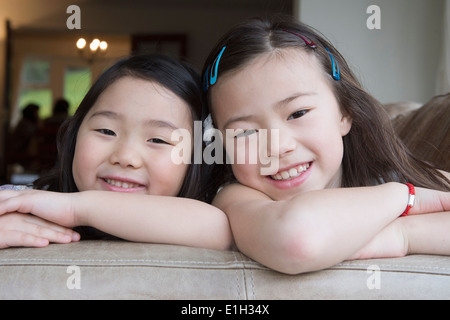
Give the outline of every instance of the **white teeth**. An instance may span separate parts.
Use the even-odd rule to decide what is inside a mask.
[[[290,176],[289,172],[285,171],[281,172],[281,175],[282,179],[288,179]]]
[[[136,188],[140,186],[139,184],[129,183],[116,180],[112,179],[104,179],[107,183],[113,186],[123,188]]]
[[[272,175],[271,178],[275,180],[288,180],[292,178],[296,177],[300,175],[307,170],[310,166],[310,165],[308,162],[307,164],[298,166],[299,167],[292,168],[286,171],[282,171],[276,174],[277,175]]]

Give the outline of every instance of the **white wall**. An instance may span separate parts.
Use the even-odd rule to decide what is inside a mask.
[[[427,102],[436,92],[437,75],[442,49],[444,0],[429,1],[425,0],[300,0],[297,6],[299,20],[315,28],[325,35],[337,48],[344,56],[367,90],[382,102],[410,101]],[[377,5],[381,10],[381,29],[368,30],[366,22],[370,15],[365,12],[370,5]]]

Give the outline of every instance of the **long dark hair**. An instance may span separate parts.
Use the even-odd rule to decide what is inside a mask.
[[[396,117],[393,122],[396,131],[409,150],[439,168],[450,173],[450,93],[435,96],[423,106],[407,114]]]
[[[193,121],[199,120],[203,103],[200,77],[193,67],[186,63],[163,55],[154,54],[152,55],[138,55],[129,57],[119,61],[102,74],[89,90],[74,115],[63,124],[58,134],[57,144],[58,148],[58,166],[54,172],[49,175],[38,180],[34,184],[34,188],[62,192],[79,192],[73,177],[72,167],[78,131],[86,115],[95,103],[100,95],[113,83],[124,76],[129,76],[156,82],[173,92],[190,106]],[[201,165],[191,162],[178,196],[196,199],[201,198],[199,188],[201,177]]]
[[[432,166],[420,160],[409,151],[395,133],[390,120],[381,103],[364,90],[344,59],[332,44],[311,27],[284,16],[264,19],[253,18],[233,28],[222,37],[211,52],[205,63],[202,74],[206,74],[204,86],[206,90],[206,100],[209,111],[202,114],[210,113],[210,92],[215,88],[210,82],[209,74],[212,67],[218,80],[225,74],[240,69],[262,54],[288,48],[313,51],[323,69],[329,75],[329,81],[343,113],[350,116],[352,120],[352,129],[343,139],[344,151],[342,166],[342,187],[366,186],[389,181],[408,182],[418,186],[442,190],[450,190],[450,182]],[[208,181],[208,186],[211,190],[208,200],[210,200],[218,186],[230,181],[234,178],[228,165],[214,165],[209,168],[212,176]],[[336,59],[340,72],[340,80],[333,79],[333,65],[330,59],[330,54]],[[213,63],[220,56],[220,63]],[[226,49],[220,54],[225,45]]]

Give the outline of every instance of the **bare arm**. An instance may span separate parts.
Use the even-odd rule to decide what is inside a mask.
[[[450,207],[448,201],[445,201],[445,197],[441,198],[438,197],[433,200],[429,200],[424,203],[417,203],[421,212],[434,212],[424,215],[415,215],[399,218],[395,220],[387,226],[359,251],[347,259],[363,259],[389,257],[397,257],[404,256],[408,254],[431,254],[450,255]],[[430,190],[420,190],[424,193],[428,193],[427,199],[429,199],[446,193],[437,192]],[[449,180],[450,178],[450,173],[441,171]],[[432,208],[433,203],[438,207]]]
[[[407,237],[408,245],[408,254],[427,254],[450,255],[450,211],[448,212],[442,212],[425,215],[406,217],[402,222]]]
[[[400,215],[405,209],[408,198],[408,190],[406,186],[398,183],[389,183],[373,187],[329,189],[301,194],[288,201],[273,201],[262,193],[238,184],[232,185],[220,192],[214,203],[228,215],[237,246],[247,255],[273,269],[287,273],[298,273],[322,269],[343,261],[358,251]],[[442,199],[445,205],[450,206],[450,197],[442,192],[435,197],[434,193],[417,187],[416,192],[417,205],[409,213],[414,214],[444,210]]]
[[[232,236],[227,217],[222,211],[208,204],[193,199],[159,196],[125,194],[108,192],[89,191],[75,194],[79,198],[75,202],[75,209],[78,218],[77,225],[87,225],[98,228],[103,231],[131,241],[174,244],[217,249],[230,249],[232,242]],[[94,211],[91,205],[96,203]]]
[[[387,226],[379,233],[366,245],[362,249],[351,256],[346,260],[380,258],[399,257],[411,254],[423,254],[450,255],[450,212],[439,212],[423,215],[408,216],[403,218],[399,218]]]
[[[219,249],[228,249],[232,243],[232,236],[226,215],[220,210],[203,202],[184,198],[116,193],[100,191],[89,191],[74,193],[61,193],[33,190],[25,191],[9,191],[0,193],[0,215],[9,212],[17,212],[30,213],[66,227],[72,227],[84,225],[91,226],[127,240],[145,242],[174,244]]]

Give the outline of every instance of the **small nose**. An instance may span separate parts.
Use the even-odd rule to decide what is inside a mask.
[[[128,139],[125,138],[118,141],[115,145],[110,157],[110,162],[114,165],[119,165],[123,168],[140,168],[143,164],[143,160],[141,155],[138,149],[138,146]]]
[[[273,157],[282,157],[288,154],[296,149],[297,143],[294,137],[293,133],[288,130],[283,130],[278,128],[276,129],[270,129],[270,135],[268,150],[268,156]]]

